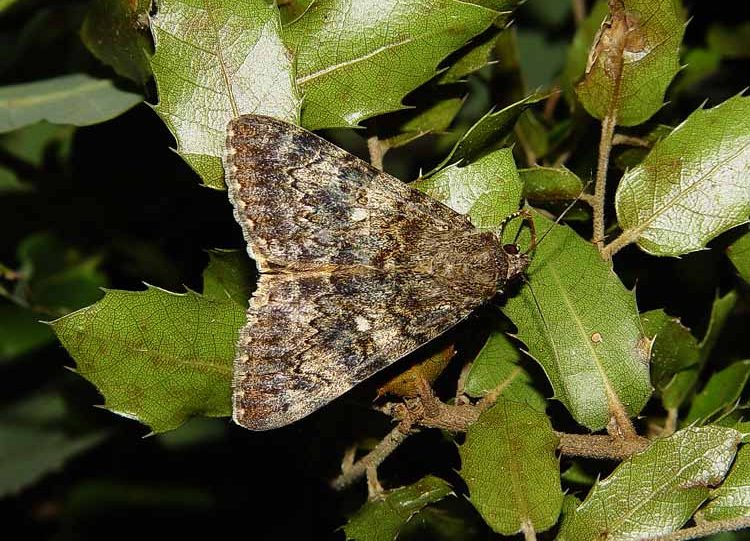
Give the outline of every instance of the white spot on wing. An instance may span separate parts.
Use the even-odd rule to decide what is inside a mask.
[[[363,332],[368,331],[371,327],[370,323],[367,319],[359,315],[354,318],[355,319],[356,327],[358,331]]]
[[[352,221],[360,221],[366,219],[368,216],[368,211],[362,208],[355,208],[352,212],[350,217]]]

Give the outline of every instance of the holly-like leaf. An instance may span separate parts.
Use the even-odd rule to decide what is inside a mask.
[[[522,530],[539,532],[548,529],[556,523],[562,505],[563,495],[560,484],[559,464],[555,452],[558,440],[546,415],[523,403],[517,403],[501,398],[494,406],[485,412],[467,430],[465,443],[460,447],[461,465],[460,474],[468,486],[470,500],[490,527],[502,535],[512,535]]]
[[[34,82],[0,87],[0,133],[4,133],[44,120],[57,124],[68,124],[78,126],[84,126],[104,122],[121,114],[141,102],[143,96],[117,89],[110,80],[93,78],[83,74],[73,74]]]
[[[464,392],[471,397],[479,398],[494,390],[501,389],[500,395],[507,399],[517,402],[525,402],[538,411],[544,412],[546,405],[544,398],[532,385],[530,375],[519,365],[521,355],[519,350],[504,333],[496,330],[490,335],[474,361],[464,383]]]
[[[727,254],[741,277],[748,283],[750,283],[750,232],[743,235],[727,248]]]
[[[148,424],[155,433],[176,428],[192,415],[226,416],[231,414],[230,392],[232,368],[238,331],[245,318],[245,309],[229,298],[219,301],[191,292],[178,294],[150,287],[144,291],[126,291],[110,290],[100,302],[52,322],[52,326],[58,338],[75,360],[78,372],[96,386],[105,398],[105,407],[116,413]]]
[[[698,342],[689,329],[682,325],[680,319],[668,316],[663,310],[659,309],[643,313],[641,319],[646,336],[653,340],[651,360],[651,368],[652,382],[657,389],[661,389],[668,384],[675,374],[698,363],[700,359],[700,350]]]
[[[459,97],[440,100],[424,109],[411,114],[411,111],[402,111],[409,116],[400,126],[400,133],[382,140],[387,148],[396,148],[407,144],[425,135],[432,133],[440,133],[447,130],[465,101]]]
[[[705,520],[712,521],[746,517],[750,516],[750,446],[744,444],[738,451],[733,466],[723,483],[711,493],[711,500],[700,512],[700,517]]]
[[[566,168],[538,167],[519,169],[519,175],[523,184],[523,196],[527,199],[538,202],[545,202],[565,200],[572,200],[578,197],[583,191],[583,184],[578,176]]]
[[[376,2],[369,0],[321,0],[311,4],[304,14],[285,27],[285,39],[296,55],[297,82],[305,97],[301,123],[308,129],[356,126],[360,121],[373,116],[403,108],[402,99],[410,92],[436,75],[436,69],[441,60],[492,25],[502,15],[500,11],[474,3],[453,0],[437,3],[426,3],[419,0],[387,0]]]
[[[725,231],[748,220],[750,213],[750,127],[746,121],[750,113],[750,99],[736,96],[711,109],[699,109],[692,114],[668,136],[656,144],[642,163],[624,176],[618,187],[615,199],[618,218],[624,239],[637,242],[640,248],[649,253],[662,256],[675,256],[702,249],[708,241]]]
[[[439,169],[450,163],[454,163],[463,161],[470,162],[492,149],[503,145],[512,132],[517,121],[523,112],[532,105],[546,99],[546,95],[534,94],[495,112],[490,111],[486,114],[466,131],[466,132],[456,144],[446,158],[435,170]]]
[[[566,522],[559,536],[560,541],[589,541],[593,539],[624,540],[646,539],[670,533],[680,528],[709,495],[712,487],[720,484],[731,464],[741,437],[740,433],[732,429],[714,426],[686,428],[667,438],[655,441],[646,450],[631,457],[620,464],[610,476],[596,484],[570,521]]]
[[[81,29],[81,39],[91,53],[104,63],[112,67],[116,73],[143,85],[151,78],[150,56],[152,46],[148,34],[148,14],[152,0],[97,0],[90,5]]]
[[[688,413],[684,420],[684,424],[704,423],[718,414],[735,407],[750,377],[750,360],[744,360],[733,364],[713,375],[700,393],[695,396]]]
[[[609,265],[604,262],[595,247],[566,226],[553,226],[551,221],[537,214],[534,219],[538,235],[546,234],[545,241],[538,246],[527,272],[529,283],[523,286],[519,293],[509,298],[503,310],[518,328],[518,338],[526,344],[530,353],[543,367],[555,391],[555,397],[563,403],[578,422],[592,430],[601,429],[609,423],[614,409],[624,407],[630,416],[638,414],[652,393],[649,374],[650,341],[644,336],[633,292],[627,291]],[[521,240],[522,247],[528,244],[527,233]]]
[[[369,501],[361,508],[357,512],[343,528],[347,540],[366,541],[393,541],[397,536],[400,530],[415,514],[428,505],[438,501],[453,493],[452,489],[448,483],[438,477],[428,476],[411,485],[388,491],[380,497]]]
[[[703,339],[699,345],[700,353],[698,363],[676,374],[668,384],[663,388],[661,393],[663,405],[667,409],[677,409],[690,394],[694,388],[720,334],[737,301],[737,296],[736,292],[731,292],[723,297],[719,297],[714,301],[709,321],[709,326]]]
[[[474,162],[462,167],[458,164],[449,166],[429,177],[416,182],[412,185],[445,204],[457,212],[467,215],[475,227],[486,229],[496,229],[507,216],[518,210],[522,188],[511,149],[500,149]]]
[[[585,108],[595,118],[602,119],[616,111],[617,124],[631,126],[643,123],[661,108],[667,88],[679,70],[679,51],[685,26],[681,2],[677,0],[609,0],[609,18],[602,24],[598,37],[592,45],[583,79],[576,87],[578,97]]]
[[[223,171],[221,161],[225,148],[226,126],[230,119],[246,113],[264,114],[297,123],[300,101],[294,81],[293,63],[288,50],[282,41],[278,9],[263,0],[207,0],[199,3],[183,0],[163,0],[158,3],[158,11],[150,21],[156,49],[151,62],[160,100],[155,109],[175,136],[179,153],[198,173],[208,187],[223,188]]]
[[[501,31],[496,28],[492,28],[479,38],[476,43],[471,44],[450,66],[439,79],[440,84],[446,84],[460,82],[466,79],[466,77],[488,65],[490,61],[490,57],[495,47],[497,38]]]

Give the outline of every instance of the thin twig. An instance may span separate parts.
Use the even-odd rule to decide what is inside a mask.
[[[620,134],[616,134],[613,136],[612,143],[613,146],[624,145],[647,148],[650,147],[650,143],[646,140],[642,138]]]
[[[636,240],[638,235],[633,233],[633,231],[627,231],[622,233],[613,241],[605,246],[601,251],[602,256],[606,259],[609,260],[619,251]]]
[[[622,3],[617,0],[609,0],[609,6],[612,22],[609,28],[611,46],[606,50],[607,59],[613,59],[607,70],[613,80],[612,94],[605,116],[602,121],[594,196],[593,215],[593,235],[592,240],[604,257],[605,235],[605,218],[606,184],[609,161],[614,133],[617,122],[619,101],[620,97],[626,40],[626,17]]]
[[[651,443],[647,439],[640,437],[628,440],[607,435],[576,434],[556,433],[559,438],[558,449],[563,455],[615,460],[623,460],[644,449]]]
[[[409,435],[415,432],[411,427],[409,421],[403,421],[397,426],[371,451],[364,457],[347,468],[342,468],[342,473],[330,483],[335,490],[341,490],[350,485],[362,476],[366,474],[368,468],[375,467],[379,465],[408,438]]]
[[[651,541],[687,541],[702,538],[715,533],[738,530],[746,528],[750,528],[750,517],[740,517],[738,518],[715,521],[707,521],[693,527],[684,529],[662,536],[651,538]]]

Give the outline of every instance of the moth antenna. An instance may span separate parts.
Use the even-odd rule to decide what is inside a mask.
[[[524,208],[516,211],[509,215],[504,219],[502,221],[499,226],[499,237],[502,238],[502,233],[508,222],[520,216],[524,218],[524,220],[528,222],[531,232],[532,239],[531,242],[533,247],[535,248],[537,243],[536,240],[536,230],[532,215],[528,209]],[[514,241],[516,241],[520,230],[516,234]]]
[[[582,197],[591,183],[589,180],[578,195],[563,211],[557,218],[554,222],[553,225],[548,228],[538,240],[537,245],[541,243],[544,238],[548,235],[555,226],[559,224],[564,217]],[[527,253],[532,250],[530,248]]]

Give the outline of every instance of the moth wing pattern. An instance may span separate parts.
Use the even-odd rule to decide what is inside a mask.
[[[236,423],[254,430],[263,430],[283,426],[308,415],[383,368],[439,335],[468,315],[475,306],[459,293],[447,296],[435,294],[442,289],[434,283],[435,278],[420,273],[390,272],[372,269],[361,272],[285,274],[262,274],[248,311],[248,323],[241,332],[234,372],[234,394],[233,415]]]
[[[294,125],[269,117],[245,114],[229,123],[225,161],[229,194],[250,252],[260,271],[317,269],[324,265],[380,265],[382,258],[391,256],[397,251],[411,248],[412,244],[404,245],[403,235],[431,235],[449,231],[470,231],[472,226],[466,217],[361,160],[320,137]]]
[[[247,324],[241,329],[233,380],[233,416],[236,423],[256,431],[284,426],[309,414],[377,372],[452,327],[497,290],[499,243],[492,233],[474,230],[467,218],[304,129],[266,116],[244,115],[229,123],[225,164],[230,201],[261,276],[247,312]]]

